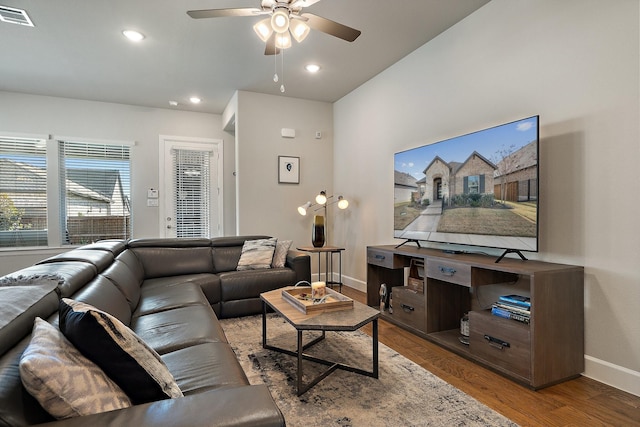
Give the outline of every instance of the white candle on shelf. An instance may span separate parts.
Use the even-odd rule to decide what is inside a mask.
[[[320,299],[324,297],[326,293],[326,286],[325,282],[312,282],[311,287],[312,299]]]

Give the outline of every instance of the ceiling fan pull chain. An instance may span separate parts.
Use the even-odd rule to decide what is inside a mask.
[[[285,92],[284,79],[284,49],[282,49],[281,52],[282,57],[281,60],[281,67],[282,79],[282,83],[280,87],[280,92],[283,93]]]
[[[273,80],[276,84],[278,82],[279,78],[277,71],[277,53],[276,41],[275,37],[273,38],[274,42],[274,53],[275,51],[274,56],[274,73]]]

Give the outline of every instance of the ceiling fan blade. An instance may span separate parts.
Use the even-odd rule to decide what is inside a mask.
[[[300,9],[302,8],[311,6],[316,3],[320,1],[321,0],[295,0],[289,5],[293,9]]]
[[[307,19],[306,23],[312,28],[347,41],[352,42],[361,34],[361,31],[336,22],[310,13],[304,13],[299,16]]]
[[[231,8],[229,9],[217,9],[195,10],[187,11],[187,14],[191,17],[195,19],[223,17],[250,16],[255,16],[263,13],[262,9],[252,8]]]
[[[281,49],[277,48],[275,45],[275,33],[271,35],[271,36],[268,40],[265,45],[265,55],[275,55],[279,54]]]

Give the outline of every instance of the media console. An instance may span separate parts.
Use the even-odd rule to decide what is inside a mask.
[[[391,292],[392,313],[384,310],[380,317],[534,389],[542,388],[579,376],[584,370],[584,267],[529,260],[505,258],[498,264],[493,257],[476,254],[450,254],[434,249],[390,245],[367,247],[367,302],[369,306],[380,307],[379,286],[384,283]],[[530,296],[531,312],[529,324],[493,316],[490,309],[499,295],[516,294]],[[424,263],[423,292],[418,292],[405,285],[410,263],[415,257]],[[469,339],[466,345],[461,340],[460,320],[468,313]]]

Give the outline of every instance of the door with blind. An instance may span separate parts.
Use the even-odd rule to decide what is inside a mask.
[[[222,235],[222,140],[216,140],[179,137],[160,136],[161,154],[160,173],[163,178],[163,183],[160,189],[160,217],[161,236],[182,238],[215,237]]]

